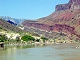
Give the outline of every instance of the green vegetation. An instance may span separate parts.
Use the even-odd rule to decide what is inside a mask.
[[[24,35],[24,37],[23,35],[21,39],[24,41],[34,41],[36,39],[34,38],[33,37],[28,35]]]
[[[20,38],[21,37],[16,37],[16,40],[14,41],[19,42],[21,41]]]
[[[49,39],[45,37],[41,37],[41,38],[43,41],[44,42]]]
[[[40,39],[36,39],[36,42],[40,42]]]
[[[4,35],[0,35],[0,42],[4,42],[7,41],[7,37]]]

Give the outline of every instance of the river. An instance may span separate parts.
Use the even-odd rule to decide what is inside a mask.
[[[5,48],[0,50],[0,60],[80,60],[80,48],[76,48],[76,46],[80,46],[80,44],[54,44],[52,45],[38,45],[32,46],[34,45],[22,46],[6,46]]]

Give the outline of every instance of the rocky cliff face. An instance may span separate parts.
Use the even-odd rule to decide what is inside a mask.
[[[71,3],[75,2],[76,3],[80,3],[80,0],[70,0],[69,3]]]
[[[55,12],[54,12],[50,15],[46,17],[38,19],[37,21],[24,21],[22,24],[26,27],[30,27],[28,28],[32,27],[40,29],[46,31],[51,32],[49,31],[54,32],[61,33],[61,32],[66,34],[68,37],[69,38],[69,39],[73,39],[74,40],[73,36],[74,37],[75,36],[75,40],[79,40],[80,40],[80,0],[71,0],[66,4],[60,4],[55,7]],[[69,37],[73,37],[71,38],[70,38]]]
[[[70,0],[69,3],[65,4],[61,4],[56,6],[56,11],[65,10],[70,9],[74,10],[72,9],[80,9],[80,0]]]

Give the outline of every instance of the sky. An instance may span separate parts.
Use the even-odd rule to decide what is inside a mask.
[[[69,2],[69,0],[0,0],[0,16],[8,16],[13,18],[24,19],[36,19],[47,16],[54,12],[55,10],[55,6],[58,4],[64,4]]]

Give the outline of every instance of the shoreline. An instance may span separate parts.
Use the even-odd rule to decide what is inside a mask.
[[[56,43],[58,42],[54,43],[44,43],[37,42],[33,43],[14,43],[8,44],[4,44],[4,46],[21,46],[34,45],[52,45],[57,44],[55,45],[62,44],[79,44],[79,42],[71,43]]]

